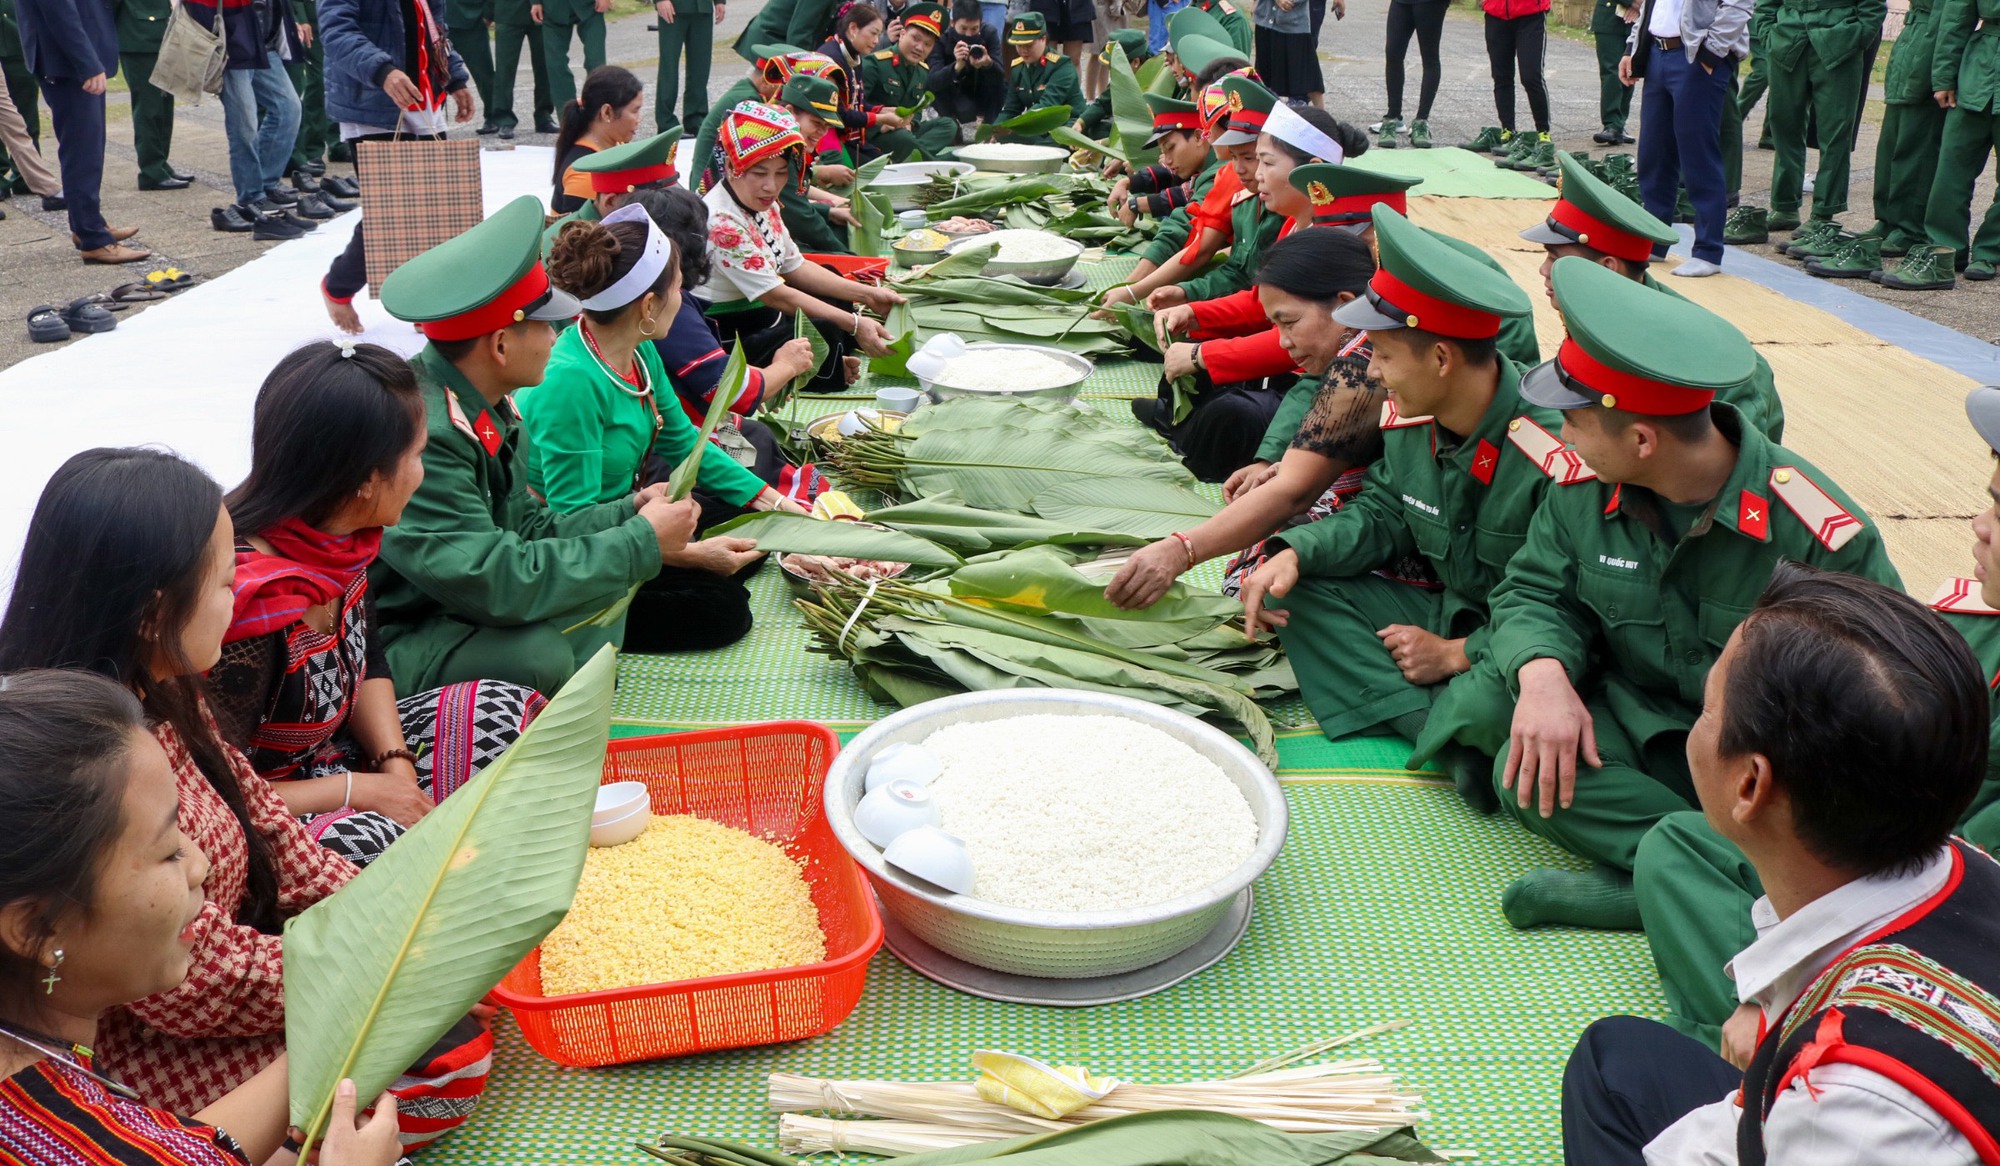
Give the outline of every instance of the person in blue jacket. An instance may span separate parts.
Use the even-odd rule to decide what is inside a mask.
[[[109,227],[101,212],[100,193],[106,142],[106,91],[109,78],[118,72],[117,40],[110,7],[101,0],[17,0],[16,12],[25,61],[38,80],[52,112],[64,193],[73,240],[85,263],[121,264],[150,258],[150,251],[122,245],[138,229]]]

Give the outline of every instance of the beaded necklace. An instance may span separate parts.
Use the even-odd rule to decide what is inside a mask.
[[[586,321],[579,319],[577,326],[588,351],[596,362],[627,395],[638,398],[646,405],[653,419],[653,428],[634,474],[634,489],[642,488],[646,460],[651,454],[664,427],[664,419],[651,386],[651,377],[643,362],[634,352],[632,374],[620,373],[609,365]]]

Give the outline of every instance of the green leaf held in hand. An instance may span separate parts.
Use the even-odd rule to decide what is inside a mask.
[[[890,562],[902,562],[925,567],[956,567],[964,561],[955,553],[926,539],[891,529],[883,529],[850,521],[828,520],[802,515],[771,511],[746,514],[708,530],[708,537],[724,535],[755,539],[760,551],[820,555]]]
[[[729,406],[740,397],[747,381],[747,362],[740,342],[733,347],[724,371],[708,407],[692,448],[671,473],[668,482],[670,499],[678,501],[687,497],[695,487],[710,437],[729,412]]]
[[[1214,516],[1221,509],[1214,502],[1182,486],[1149,479],[1131,479],[1112,488],[1070,482],[1052,486],[1034,495],[1034,513],[1053,522],[1116,532],[1151,539],[1164,538]]]

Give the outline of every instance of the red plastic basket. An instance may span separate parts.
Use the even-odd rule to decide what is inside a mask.
[[[886,278],[890,265],[888,259],[836,254],[807,253],[803,258],[820,265],[847,279],[870,285],[878,285]]]
[[[800,862],[826,939],[827,959],[817,964],[562,996],[542,996],[538,948],[502,980],[492,999],[511,1010],[528,1044],[559,1064],[597,1066],[808,1038],[831,1030],[852,1012],[864,986],[868,963],[883,942],[882,920],[861,871],[839,844],[824,818],[821,788],[839,741],[825,726],[804,722],[778,722],[735,728],[613,740],[608,747],[603,781],[644,781],[656,814],[693,814],[770,840]]]

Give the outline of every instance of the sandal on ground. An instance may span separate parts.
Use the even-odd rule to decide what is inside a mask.
[[[71,331],[77,333],[100,333],[115,330],[117,323],[115,317],[103,307],[92,302],[86,297],[73,302],[61,311],[61,318]]]
[[[28,313],[27,320],[30,338],[34,343],[49,343],[65,341],[71,338],[72,332],[56,307],[45,304],[34,308]]]
[[[192,286],[196,281],[194,276],[175,267],[170,267],[148,273],[145,280],[153,287],[166,292],[176,292]]]
[[[157,301],[169,298],[168,293],[148,283],[142,282],[133,282],[120,285],[112,290],[108,296],[112,310],[121,310],[133,304]]]

